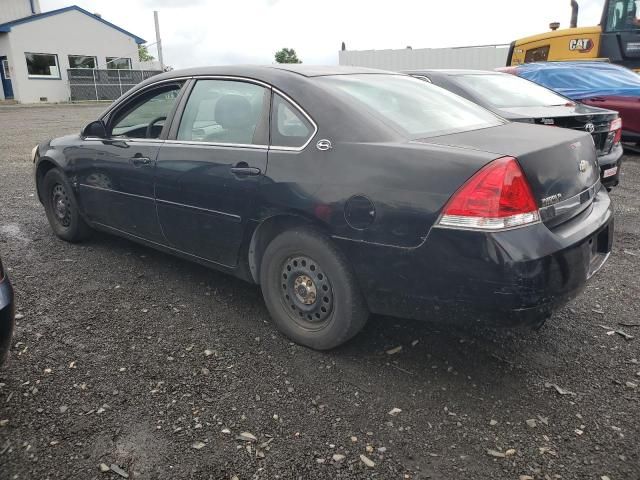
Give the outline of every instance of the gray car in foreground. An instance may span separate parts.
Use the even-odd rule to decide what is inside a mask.
[[[13,290],[0,258],[0,366],[6,361],[9,352],[14,326],[14,313]]]

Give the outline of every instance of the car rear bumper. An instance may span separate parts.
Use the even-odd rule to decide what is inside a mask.
[[[618,185],[624,151],[622,145],[620,144],[614,146],[609,154],[599,156],[598,161],[600,169],[600,176],[602,184],[606,187],[610,188]]]
[[[602,189],[596,196],[593,204],[577,217],[551,230],[541,223],[522,228],[493,233],[440,228],[433,228],[424,243],[416,249],[406,250],[367,246],[353,246],[348,254],[356,263],[356,272],[372,313],[414,318],[434,318],[454,322],[482,321],[495,325],[513,326],[539,323],[549,316],[554,310],[579,294],[588,280],[605,262],[611,250],[614,224],[611,203],[606,191]]]
[[[13,290],[7,278],[0,281],[0,366],[5,361],[9,351],[14,328],[14,311]]]

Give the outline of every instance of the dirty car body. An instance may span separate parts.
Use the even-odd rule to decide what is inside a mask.
[[[5,362],[8,356],[15,323],[14,314],[14,308],[13,289],[0,258],[0,366]]]
[[[319,318],[337,323],[328,315],[337,309],[342,289],[316,282],[320,276],[314,261],[310,272],[296,275],[291,291],[287,273],[305,263],[305,258],[321,259],[326,251],[308,251],[294,242],[291,253],[273,279],[263,272],[270,259],[265,253],[289,230],[321,238],[324,246],[340,258],[355,285],[353,296],[362,296],[366,312],[424,319],[425,317],[469,321],[480,317],[503,325],[538,324],[556,308],[580,292],[588,278],[602,266],[612,248],[613,214],[606,190],[600,187],[596,153],[588,133],[507,122],[465,99],[412,77],[353,67],[208,67],[160,74],[131,90],[81,133],[42,143],[34,150],[35,174],[40,199],[52,216],[65,219],[64,200],[44,180],[53,168],[62,174],[72,204],[89,227],[116,234],[260,284],[282,283],[284,305],[303,317],[309,311]],[[503,204],[529,202],[529,211],[483,219],[464,210],[477,199],[462,198],[472,189],[471,195],[498,195]],[[291,334],[298,341],[318,348],[331,348],[355,333],[320,344]],[[144,102],[169,100],[170,105],[149,107],[143,122],[136,112]],[[327,291],[325,311],[314,310],[314,298]],[[316,334],[311,313],[305,331]]]
[[[421,70],[409,72],[411,75],[428,80],[437,85],[464,97],[511,121],[544,125],[589,132],[593,138],[600,167],[602,183],[609,188],[617,186],[619,182],[623,153],[621,142],[623,124],[617,111],[610,109],[578,103],[542,86],[522,78],[505,73],[477,70]]]

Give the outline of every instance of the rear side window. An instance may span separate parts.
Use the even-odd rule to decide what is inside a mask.
[[[280,95],[275,94],[273,100],[271,126],[271,145],[275,147],[284,147],[299,148],[305,145],[314,132],[314,128],[310,121],[295,107]]]
[[[504,121],[489,111],[474,103],[437,86],[409,76],[378,74],[364,74],[360,75],[340,75],[321,77],[317,80],[352,104],[363,113],[375,116],[410,139],[416,139],[456,132],[490,127],[502,124]]]
[[[177,135],[178,140],[244,145],[266,144],[266,124],[267,120],[265,104],[268,99],[268,91],[263,87],[249,82],[222,80],[199,80],[193,88],[182,116]]]

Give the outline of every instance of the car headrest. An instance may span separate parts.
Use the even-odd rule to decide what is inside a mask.
[[[240,95],[234,94],[227,94],[218,99],[215,108],[215,121],[225,129],[232,129],[245,128],[254,123],[251,104],[248,99]]]

